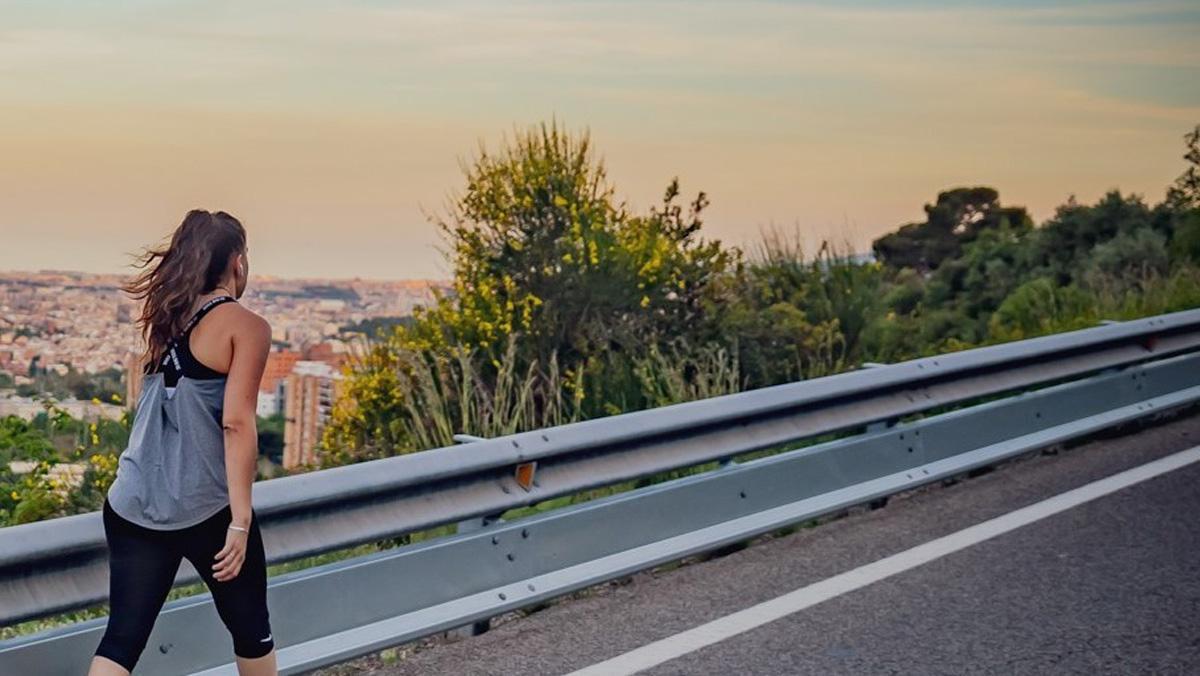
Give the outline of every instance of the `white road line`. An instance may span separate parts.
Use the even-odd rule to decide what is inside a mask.
[[[672,636],[650,643],[618,656],[573,672],[567,676],[611,676],[636,673],[836,597],[858,589],[1032,523],[1196,462],[1200,460],[1200,447],[1195,447],[1119,473],[1047,499],[788,593]]]

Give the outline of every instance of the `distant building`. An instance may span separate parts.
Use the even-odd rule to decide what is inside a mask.
[[[46,410],[42,402],[31,397],[8,396],[0,399],[0,418],[10,416],[15,416],[27,420],[31,420],[39,414]]]
[[[103,402],[87,401],[72,399],[53,401],[54,405],[62,409],[73,418],[86,421],[91,421],[103,418],[110,420],[120,420],[124,410],[119,406]],[[0,397],[0,418],[12,415],[27,420],[31,420],[38,415],[46,411],[46,404],[40,399],[32,397],[11,396]]]
[[[55,491],[64,495],[81,485],[87,469],[87,463],[81,462],[74,463],[59,463],[52,465],[47,473],[50,480],[56,482]],[[37,468],[38,461],[19,461],[15,460],[9,462],[9,469],[13,474],[20,475],[31,473]]]
[[[286,469],[315,463],[317,445],[343,382],[342,375],[334,365],[324,361],[302,360],[296,362],[292,371],[284,381],[285,417],[283,465]]]
[[[269,352],[258,394],[257,415],[264,417],[268,417],[282,412],[284,401],[284,381],[296,363],[302,359],[301,353],[289,350],[282,350]]]
[[[328,340],[317,343],[308,346],[304,353],[305,359],[313,361],[320,361],[328,363],[336,368],[342,365],[347,356],[347,349],[345,343],[339,340]]]
[[[261,392],[275,392],[280,381],[292,372],[294,365],[304,357],[300,352],[289,350],[281,350],[269,352],[260,387]]]
[[[132,409],[136,404],[141,392],[143,377],[140,361],[140,354],[136,352],[131,351],[126,353],[123,363],[124,367],[126,392],[125,393],[125,402],[126,408]]]
[[[283,384],[281,380],[277,385],[277,390],[268,392],[260,389],[257,396],[256,415],[265,418],[273,416],[282,412],[283,392]]]

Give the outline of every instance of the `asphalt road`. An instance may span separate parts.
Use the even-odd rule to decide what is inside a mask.
[[[646,669],[645,674],[960,674],[979,673],[1200,674],[1200,466],[1199,462],[1125,488]],[[668,570],[647,572],[570,597],[531,615],[502,623],[483,635],[406,653],[392,665],[368,658],[322,672],[394,676],[424,674],[568,674],[755,605],[1151,461],[1200,445],[1200,417],[1195,416],[1123,436],[1089,443],[1070,450],[1011,462],[982,477],[897,497],[882,509],[862,512],[784,537],[766,540],[730,555]]]

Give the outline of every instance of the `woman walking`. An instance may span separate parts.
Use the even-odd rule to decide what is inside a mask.
[[[219,615],[229,632],[241,676],[276,674],[276,660],[266,600],[266,570],[263,543],[250,495],[257,464],[256,402],[270,344],[270,328],[266,321],[237,302],[246,289],[248,266],[245,231],[237,219],[223,212],[190,211],[164,248],[146,251],[138,266],[146,269],[122,289],[144,303],[138,324],[147,342],[142,390],[138,398],[129,444],[119,458],[117,474],[103,504],[103,522],[109,551],[110,611],[107,627],[91,662],[90,676],[129,674],[139,660],[183,557],[188,559],[208,586]]]

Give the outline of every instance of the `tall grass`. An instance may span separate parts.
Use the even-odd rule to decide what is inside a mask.
[[[1090,277],[1086,288],[1073,285],[1062,287],[1045,278],[1031,280],[1012,293],[990,318],[988,343],[1002,342],[1079,329],[1094,326],[1102,320],[1128,320],[1200,307],[1200,268],[1190,264],[1181,264],[1168,274],[1146,269],[1120,274],[1101,274]]]
[[[681,402],[713,397],[741,391],[741,377],[736,347],[732,350],[721,345],[711,345],[689,350],[677,347],[663,348],[652,344],[645,355],[634,359],[633,369],[641,384],[648,407],[658,407]]]
[[[554,353],[543,367],[535,362],[522,367],[517,358],[517,335],[511,335],[501,358],[486,365],[479,351],[456,346],[444,353],[425,350],[404,350],[399,355],[398,363],[404,388],[402,426],[414,449],[428,449],[452,444],[454,434],[462,433],[485,437],[503,436],[524,430],[553,426],[575,421],[581,417],[582,372],[572,375],[562,373]]]

